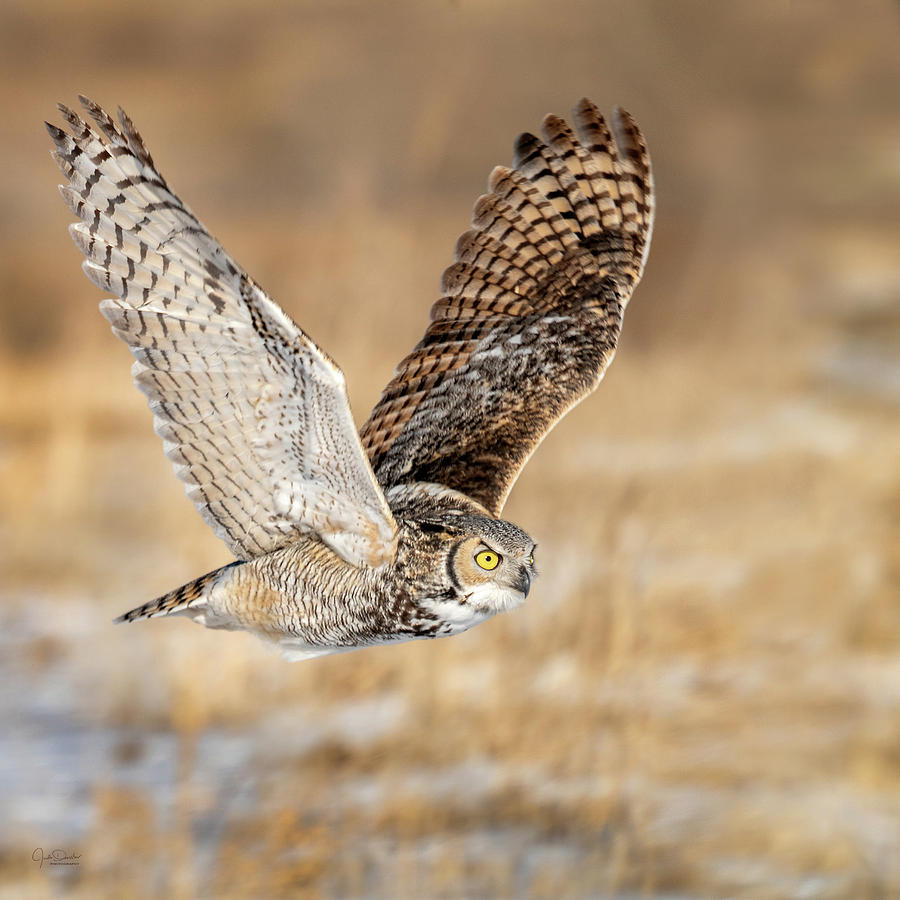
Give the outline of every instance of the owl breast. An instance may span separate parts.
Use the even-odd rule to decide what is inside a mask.
[[[203,615],[203,623],[211,627],[249,630],[277,643],[295,658],[338,652],[362,646],[438,636],[442,633],[437,613],[422,602],[428,594],[443,601],[447,590],[439,585],[440,553],[434,554],[430,541],[422,541],[417,529],[408,526],[400,528],[395,564],[378,568],[351,565],[316,538],[302,538],[287,547],[232,568],[212,591],[203,606],[192,607],[193,618]]]

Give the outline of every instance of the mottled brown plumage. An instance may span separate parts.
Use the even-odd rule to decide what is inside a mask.
[[[498,516],[521,467],[554,423],[597,385],[614,354],[626,304],[642,271],[652,223],[652,192],[649,159],[642,137],[630,117],[620,110],[615,118],[621,138],[621,158],[602,117],[588,100],[582,100],[575,111],[580,143],[563,120],[549,115],[543,122],[544,141],[528,133],[517,139],[513,169],[498,167],[491,174],[488,193],[476,203],[471,230],[460,236],[455,262],[442,276],[443,295],[431,309],[432,322],[420,343],[400,365],[362,431],[363,442],[382,485],[413,481],[439,482],[471,496]]]
[[[532,538],[498,516],[518,473],[545,434],[567,411],[596,387],[615,353],[625,307],[644,269],[653,221],[652,179],[645,143],[633,119],[618,109],[612,118],[614,137],[594,105],[582,99],[575,112],[576,132],[555,115],[544,118],[542,139],[526,133],[517,140],[512,168],[496,167],[444,276],[425,336],[402,362],[360,434],[354,431],[342,373],[334,362],[245,274],[164,181],[131,120],[120,110],[118,123],[94,103],[81,98],[97,129],[61,105],[71,134],[48,124],[57,163],[70,183],[60,191],[80,222],[70,228],[90,279],[115,296],[100,308],[135,356],[134,380],[147,395],[168,455],[202,515],[239,559],[119,618],[123,621],[181,613],[209,627],[249,630],[275,642],[294,659],[366,645],[456,633],[523,601],[535,574]]]

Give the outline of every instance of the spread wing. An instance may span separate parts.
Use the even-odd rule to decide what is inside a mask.
[[[625,306],[642,273],[649,247],[653,216],[653,192],[649,158],[642,135],[629,114],[617,109],[612,121],[615,139],[595,106],[585,99],[575,109],[577,137],[562,119],[550,115],[543,121],[543,140],[526,133],[516,141],[513,168],[496,167],[490,176],[488,193],[476,202],[471,229],[459,237],[455,263],[444,272],[441,297],[431,308],[431,324],[413,352],[402,361],[362,431],[363,443],[382,486],[412,481],[436,482],[466,493],[498,516],[513,484],[529,456],[555,423],[598,385],[615,352]]]
[[[70,183],[60,188],[64,200],[80,221],[69,229],[84,257],[83,270],[93,282],[117,298],[104,300],[99,308],[134,355],[133,378],[147,397],[167,454],[202,516],[239,558],[250,558],[285,546],[304,534],[316,534],[351,564],[377,566],[394,557],[396,525],[360,443],[349,408],[343,374],[333,361],[246,275],[165,183],[131,121],[120,111],[118,124],[96,104],[80,98],[97,125],[94,131],[73,111],[60,106],[72,134],[47,124],[57,149],[52,155]]]

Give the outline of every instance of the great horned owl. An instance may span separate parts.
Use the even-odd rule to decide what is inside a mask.
[[[164,449],[203,517],[238,559],[122,616],[117,622],[179,614],[212,628],[245,629],[278,644],[288,658],[306,658],[368,645],[456,634],[524,601],[535,576],[533,539],[499,515],[517,475],[542,438],[565,413],[597,387],[615,352],[625,307],[643,271],[653,225],[653,189],[648,152],[638,127],[625,111],[615,110],[610,129],[594,105],[584,98],[575,109],[576,133],[558,116],[543,119],[543,140],[527,132],[516,140],[513,168],[496,167],[474,210],[472,228],[461,236],[423,339],[400,364],[360,434],[355,430],[341,370],[234,261],[165,183],[132,121],[119,109],[118,122],[91,101],[80,98],[96,127],[60,104],[72,134],[48,124],[57,164],[69,182],[60,192],[79,222],[69,227],[89,278],[116,298],[102,300],[100,310],[134,355],[133,378],[147,396]]]

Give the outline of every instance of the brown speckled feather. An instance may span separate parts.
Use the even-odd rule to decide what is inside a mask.
[[[488,193],[476,202],[471,228],[457,242],[456,261],[443,273],[442,296],[431,308],[431,323],[419,345],[401,362],[362,431],[362,440],[382,486],[416,481],[436,482],[467,494],[498,516],[521,467],[552,426],[599,383],[614,354],[626,304],[643,271],[652,231],[653,195],[649,156],[640,130],[628,114],[616,109],[612,122],[615,138],[594,105],[584,98],[575,109],[577,137],[562,119],[550,115],[543,121],[543,139],[526,133],[516,141],[513,168],[497,167],[491,174]]]

